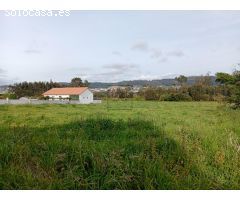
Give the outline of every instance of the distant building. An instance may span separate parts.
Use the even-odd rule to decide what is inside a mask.
[[[133,93],[138,93],[139,91],[142,87],[140,86],[133,86],[131,90]]]
[[[81,102],[79,103],[86,104],[93,103],[93,93],[87,88],[89,87],[67,87],[65,88],[53,88],[44,93],[43,94],[44,97],[49,97],[49,99],[58,100],[64,99],[77,100]]]
[[[117,91],[119,89],[126,89],[126,87],[124,86],[111,86],[106,89],[109,91]]]
[[[106,92],[107,90],[107,88],[91,88],[90,90],[93,92]]]

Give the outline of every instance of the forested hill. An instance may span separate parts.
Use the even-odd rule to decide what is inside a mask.
[[[177,84],[177,81],[174,79],[157,79],[155,80],[134,80],[115,82],[110,83],[104,82],[90,82],[89,85],[90,88],[106,88],[112,86],[117,86],[115,85],[122,86],[172,86]],[[188,85],[190,85],[194,84],[197,80],[201,78],[201,76],[189,76],[187,82]],[[214,76],[210,76],[212,84],[213,85],[217,84],[215,83],[216,77]],[[71,84],[67,82],[58,82],[59,84],[67,86]],[[6,86],[0,86],[0,91],[2,88],[2,91],[5,87],[7,88],[8,86],[4,85]]]
[[[178,82],[174,79],[161,79],[157,80],[136,80],[122,81],[113,83],[99,82],[90,82],[89,88],[105,88],[116,85],[121,86],[127,86],[125,85],[134,86],[170,86],[178,84],[176,83]],[[190,76],[189,78],[188,76],[187,84],[190,85],[194,84],[201,76]],[[210,76],[212,84],[213,85],[217,84],[215,83],[216,77],[214,76]]]

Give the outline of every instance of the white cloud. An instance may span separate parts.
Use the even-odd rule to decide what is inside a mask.
[[[171,51],[167,52],[168,57],[169,56],[173,56],[180,57],[184,56],[184,52],[181,50],[173,50],[175,51]]]
[[[157,75],[147,74],[149,75],[144,74],[140,74],[140,75],[133,78],[133,80],[152,80],[161,79],[176,78],[174,77],[178,76],[178,74],[166,73],[167,74]]]
[[[28,49],[24,51],[26,54],[40,54],[41,52],[41,51],[34,49]]]
[[[106,65],[102,66],[102,72],[92,74],[88,74],[88,79],[91,81],[97,81],[112,82],[124,80],[129,80],[133,77],[140,73],[139,66],[134,64],[126,64],[116,63],[114,64]]]
[[[113,51],[112,54],[117,56],[121,56],[122,54],[118,51]]]
[[[36,40],[32,40],[29,44],[28,47],[23,51],[27,54],[40,54],[41,52],[40,48],[44,46],[44,45]]]
[[[102,68],[115,70],[121,72],[126,72],[124,71],[132,69],[137,68],[137,65],[131,64],[110,64],[112,65],[108,65],[102,66],[104,67]]]
[[[162,51],[158,49],[154,48],[152,48],[151,51],[151,58],[158,58],[162,56]]]
[[[148,44],[145,42],[141,42],[134,44],[131,49],[133,50],[144,51],[148,51],[149,49],[148,48]]]
[[[157,62],[162,63],[167,62],[168,59],[166,58],[168,57],[164,57],[162,58]]]

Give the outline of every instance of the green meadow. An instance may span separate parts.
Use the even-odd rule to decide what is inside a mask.
[[[141,101],[112,101],[91,105],[0,105],[0,189],[240,189],[240,110],[232,110],[228,106],[215,102],[163,102]]]

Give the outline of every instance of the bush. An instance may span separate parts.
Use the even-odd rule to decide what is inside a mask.
[[[41,96],[36,99],[43,100],[49,100],[49,96],[44,97],[46,96]]]
[[[207,101],[211,101],[211,99],[212,99],[210,95],[206,94],[202,94],[200,97],[200,100]]]
[[[166,101],[191,101],[192,99],[188,94],[184,93],[172,93],[170,94],[166,94],[161,96],[161,100]]]
[[[229,88],[231,92],[229,98],[227,98],[228,102],[232,104],[233,104],[233,108],[240,108],[240,71],[235,70],[231,75],[226,73],[217,73],[216,75],[217,77],[216,81],[222,84],[223,84]]]
[[[224,95],[218,94],[219,95],[215,95],[213,98],[213,101],[222,102],[227,99],[226,98]]]
[[[146,100],[159,100],[159,96],[156,90],[157,89],[152,88],[148,88],[148,90],[147,88],[144,94],[145,101]]]
[[[3,99],[7,99],[5,98],[12,99],[17,99],[17,96],[15,94],[11,93],[5,93],[7,94],[4,94],[0,97]]]

